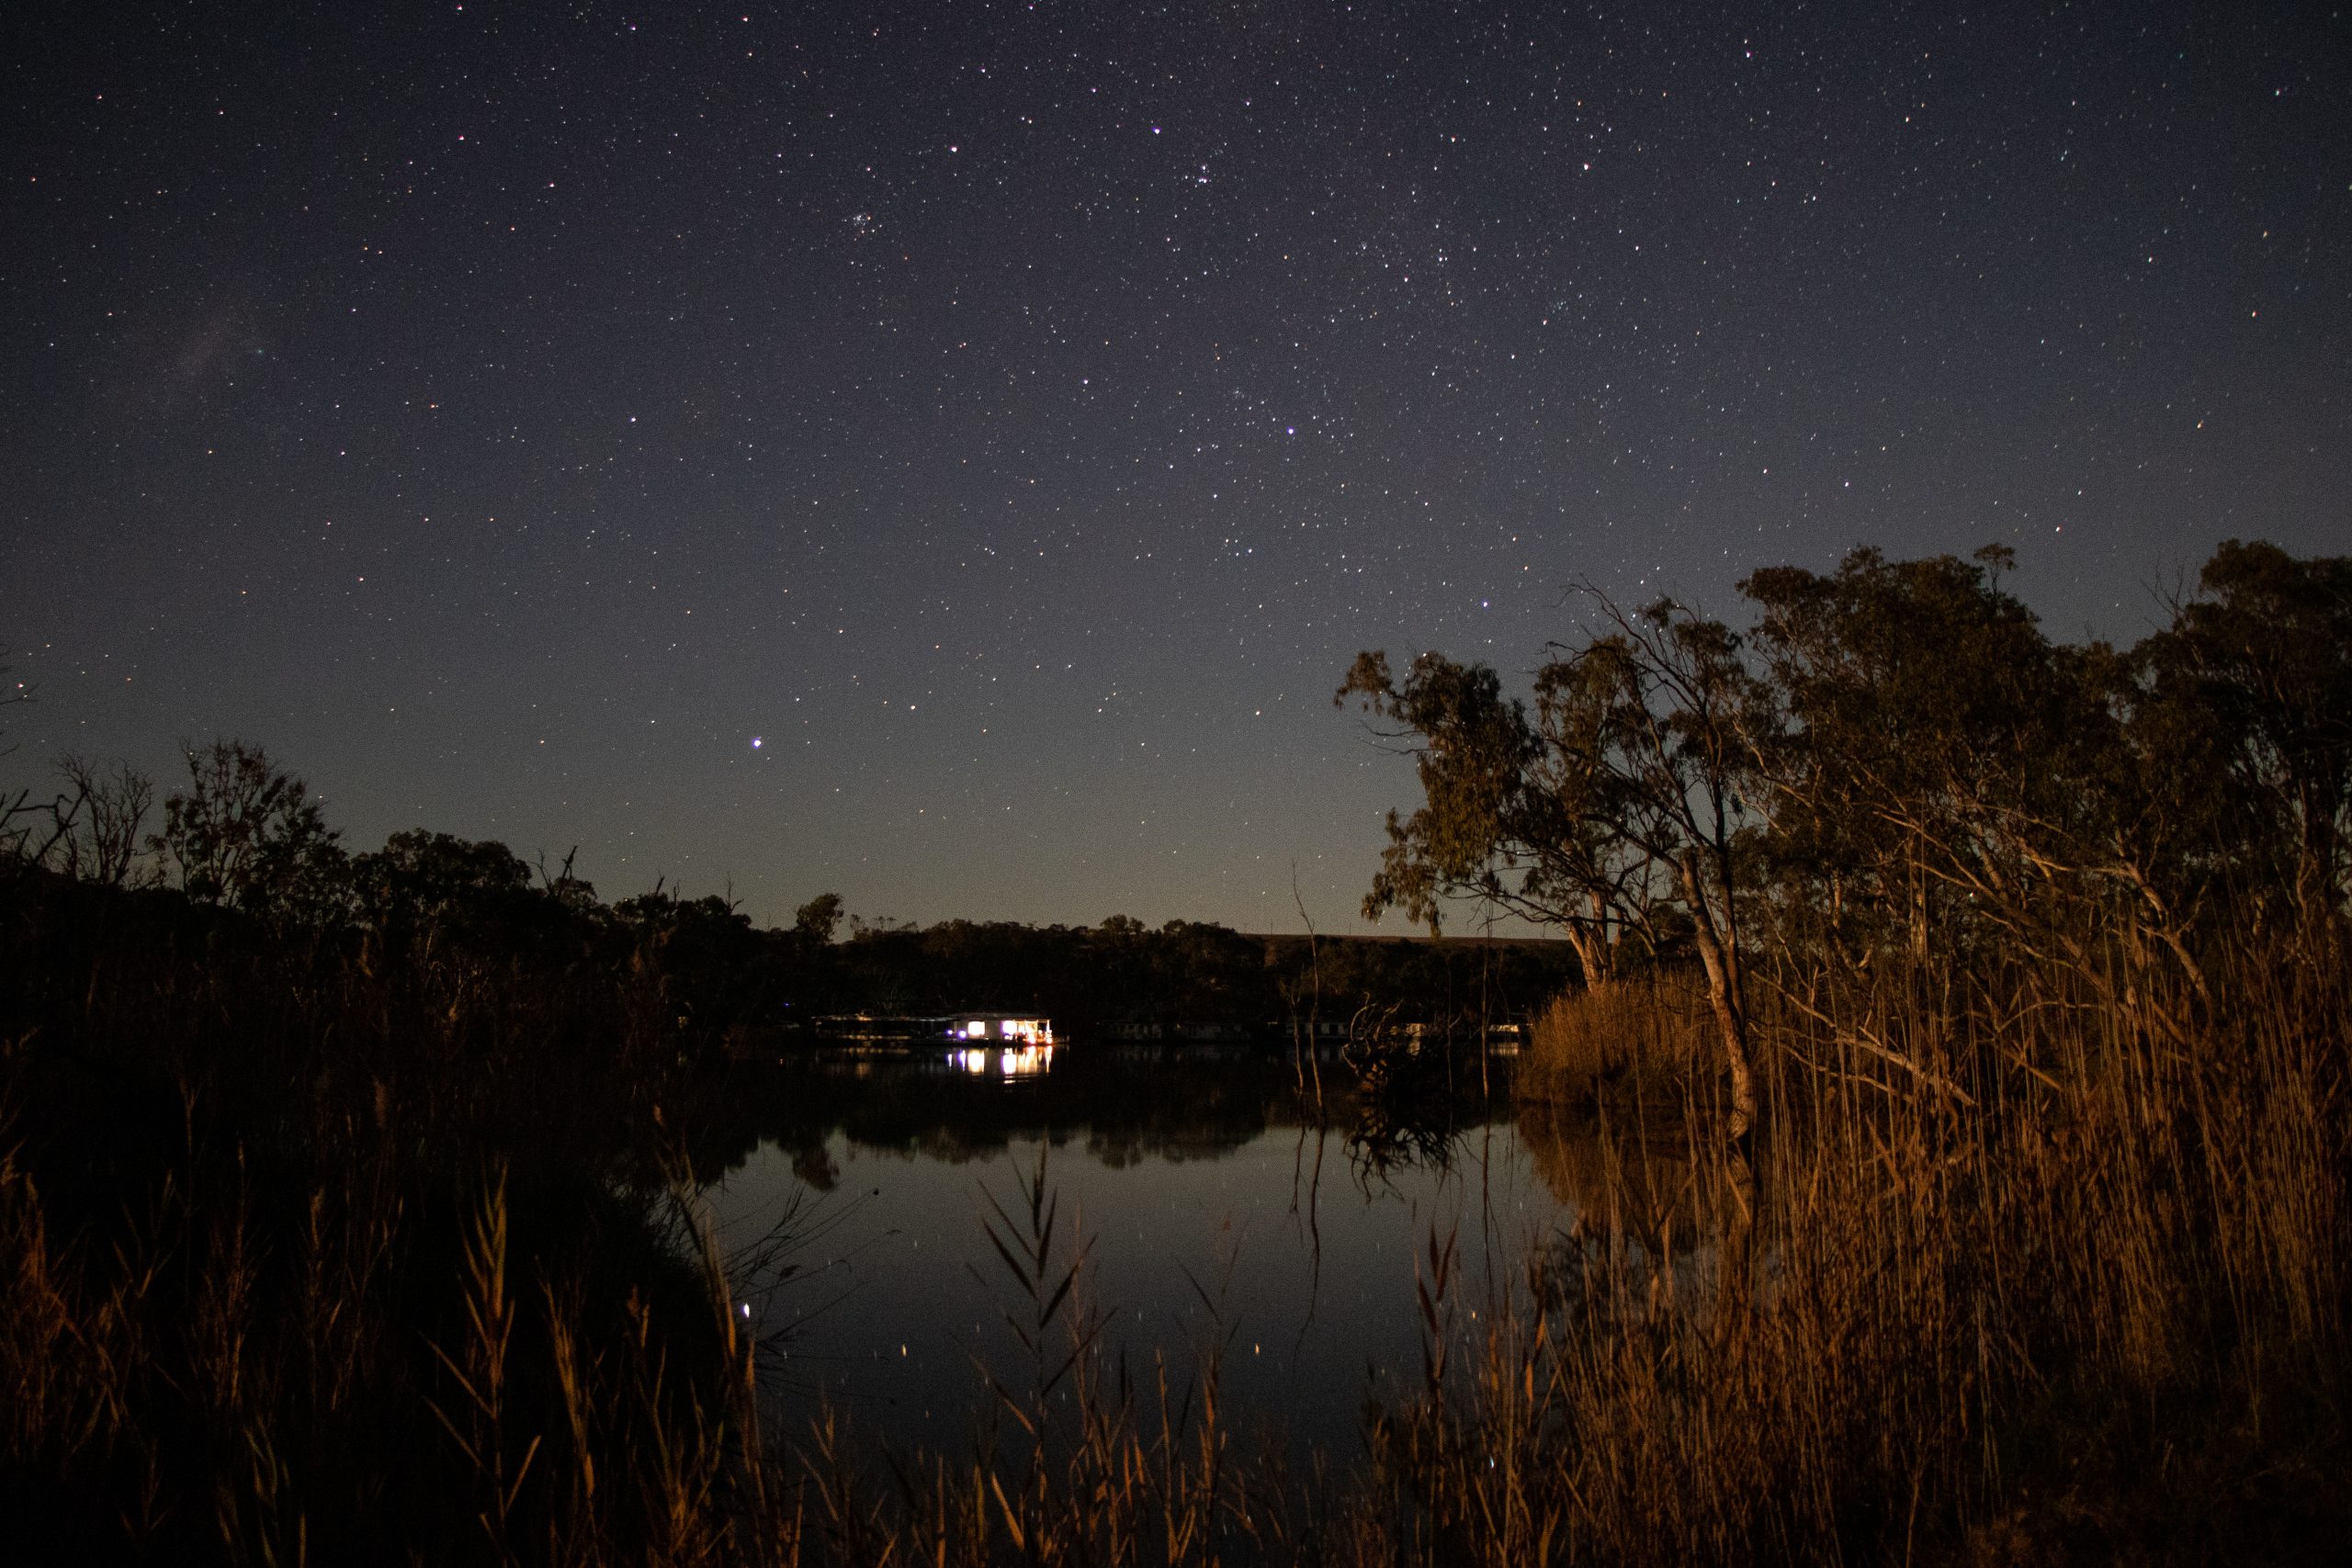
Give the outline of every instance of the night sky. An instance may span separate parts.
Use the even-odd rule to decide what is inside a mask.
[[[578,860],[605,896],[731,891],[763,923],[829,888],[866,918],[1193,919],[1296,930],[1293,881],[1320,928],[1347,931],[1411,773],[1329,698],[1356,649],[1438,648],[1523,671],[1573,626],[1567,581],[1736,610],[1732,583],[1762,564],[2015,546],[2020,591],[2059,635],[2137,638],[2157,619],[2155,591],[2233,535],[2319,553],[2352,550],[2352,16],[2321,6],[1918,7],[956,4],[520,7],[36,6],[0,25],[6,192],[0,221],[0,642],[38,704],[7,710],[0,779],[29,784],[66,748],[173,773],[178,738],[245,737],[307,776],[356,849],[418,824]]]

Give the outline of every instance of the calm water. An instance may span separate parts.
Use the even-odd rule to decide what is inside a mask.
[[[1016,1211],[1019,1181],[1046,1151],[1047,1185],[1060,1201],[1065,1255],[1073,1231],[1092,1244],[1083,1289],[1106,1317],[1106,1342],[1148,1384],[1154,1351],[1164,1351],[1180,1380],[1207,1339],[1226,1337],[1227,1413],[1344,1456],[1357,1452],[1364,1398],[1389,1397],[1419,1375],[1415,1268],[1435,1235],[1457,1240],[1464,1325],[1490,1283],[1513,1278],[1525,1254],[1573,1219],[1574,1158],[1536,1121],[1522,1126],[1501,1092],[1482,1102],[1472,1081],[1422,1094],[1408,1120],[1370,1112],[1340,1090],[1346,1069],[1326,1065],[1324,1114],[1296,1090],[1290,1065],[1144,1048],[1063,1046],[1050,1064],[932,1055],[919,1060],[842,1061],[759,1074],[743,1090],[759,1140],[714,1194],[722,1237],[758,1278],[745,1293],[775,1345],[778,1397],[796,1424],[828,1395],[869,1433],[949,1449],[967,1441],[985,1394],[975,1359],[1013,1377],[1015,1342],[1001,1313],[1025,1304],[983,1233],[984,1191]],[[772,1233],[783,1250],[763,1262]]]

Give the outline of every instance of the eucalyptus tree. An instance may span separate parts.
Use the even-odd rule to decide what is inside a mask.
[[[1607,981],[1628,935],[1657,951],[1682,922],[1703,967],[1732,1095],[1732,1135],[1743,1138],[1756,1117],[1747,1002],[1749,952],[1744,920],[1756,828],[1754,727],[1769,710],[1735,630],[1666,599],[1629,613],[1595,592],[1596,626],[1580,645],[1555,645],[1534,676],[1534,710],[1505,694],[1493,669],[1424,653],[1399,682],[1383,652],[1360,653],[1334,700],[1359,699],[1414,755],[1424,803],[1407,817],[1387,816],[1388,846],[1363,908],[1369,919],[1394,908],[1437,930],[1449,899],[1482,899],[1561,931],[1577,948],[1589,984]]]
[[[1792,907],[1815,917],[1799,939],[1852,962],[1887,949],[1925,963],[1932,937],[1964,944],[1982,932],[2014,941],[2048,918],[2052,897],[2081,890],[2082,874],[2111,858],[2112,800],[2096,785],[2121,740],[2102,691],[2107,651],[2053,645],[2029,609],[2000,584],[2014,556],[1996,545],[1966,560],[1948,556],[1891,563],[1873,548],[1853,550],[1831,574],[1782,566],[1752,573],[1740,590],[1761,612],[1751,636],[1777,714],[1758,728],[1760,770],[1772,789],[1773,864]]]
[[[2167,815],[2196,831],[2178,846],[2177,868],[2192,886],[2225,880],[2254,893],[2256,907],[2271,887],[2290,893],[2295,919],[2314,932],[2341,919],[2352,866],[2352,558],[2296,558],[2272,544],[2225,541],[2201,570],[2198,592],[2175,604],[2172,624],[2134,649],[2133,727]]]
[[[2339,932],[2352,878],[2352,558],[2297,559],[2270,545],[2227,543],[2164,629],[2132,650],[2054,642],[2002,581],[2015,560],[2005,547],[1902,562],[1860,548],[1826,574],[1792,566],[1758,570],[1740,585],[1758,619],[1745,635],[1666,601],[1629,614],[1606,602],[1582,643],[1555,647],[1534,674],[1532,710],[1489,667],[1425,653],[1399,677],[1382,652],[1360,653],[1337,696],[1359,699],[1415,758],[1422,804],[1387,818],[1387,845],[1363,908],[1369,919],[1395,909],[1436,930],[1447,902],[1476,899],[1563,931],[1596,985],[1613,975],[1629,937],[1660,956],[1684,924],[1707,978],[1742,1127],[1749,1118],[1747,992],[1758,931],[1805,977],[1862,975],[1883,959],[1917,974],[1953,963],[2062,963],[2136,1016],[2160,1005],[2130,977],[2160,948],[2188,983],[2152,1022],[2183,1040],[2211,995],[2200,965],[2201,910],[2262,920],[2283,909],[2304,933]]]

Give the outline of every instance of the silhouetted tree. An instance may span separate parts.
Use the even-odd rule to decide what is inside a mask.
[[[1760,614],[1746,637],[1666,603],[1629,615],[1602,602],[1600,632],[1536,671],[1532,717],[1489,669],[1425,654],[1399,682],[1380,653],[1360,654],[1339,695],[1361,697],[1414,752],[1424,800],[1408,817],[1389,816],[1389,845],[1364,906],[1368,917],[1396,908],[1434,927],[1446,899],[1476,898],[1565,930],[1593,980],[1611,973],[1615,935],[1635,931],[1654,954],[1684,934],[1705,969],[1742,1124],[1748,1106],[1744,1035],[1750,930],[1770,931],[1792,975],[1851,977],[1885,953],[1918,972],[1956,960],[1995,956],[2054,964],[2108,991],[2119,1011],[2184,1042],[2212,996],[2199,957],[2201,910],[2287,908],[2305,932],[2335,929],[2352,863],[2352,559],[2298,560],[2273,546],[2231,542],[2219,548],[2168,627],[2131,651],[2053,643],[2000,579],[2015,563],[2006,547],[1901,562],[1858,549],[1826,575],[1791,566],[1756,571],[1740,587]],[[2152,947],[2170,953],[2190,999],[2159,1002],[2115,976],[2112,952],[2139,966]]]
[[[63,874],[108,886],[123,886],[132,881],[142,846],[141,834],[155,795],[153,779],[123,761],[108,771],[80,754],[68,753],[54,766],[70,791],[59,808],[56,866]]]
[[[718,895],[684,900],[656,888],[654,892],[616,904],[613,914],[638,937],[633,964],[639,976],[650,982],[668,1016],[707,1039],[717,1037],[731,1025],[763,1021],[781,1000],[770,947],[739,909]]]
[[[819,945],[830,944],[833,941],[843,916],[843,899],[836,893],[823,893],[805,903],[796,911],[794,931]]]
[[[149,840],[185,892],[201,901],[224,904],[250,913],[316,923],[339,912],[345,900],[347,860],[301,778],[275,766],[261,749],[237,740],[183,747],[189,776],[186,787],[166,800],[163,830]]]
[[[2167,807],[2206,829],[2211,853],[2240,863],[2272,862],[2276,870],[2246,879],[2290,887],[2300,919],[2313,929],[2341,914],[2346,896],[2352,807],[2352,557],[2298,560],[2272,544],[2228,540],[2200,571],[2199,592],[2177,606],[2173,625],[2139,649],[2139,731],[2149,744],[2149,762],[2171,789]]]

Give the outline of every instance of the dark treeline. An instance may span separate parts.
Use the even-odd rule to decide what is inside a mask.
[[[1368,1006],[1401,1022],[1521,1018],[1575,976],[1573,951],[1558,942],[1322,938],[1249,935],[1214,923],[1173,920],[1156,928],[1120,914],[1090,927],[957,919],[920,926],[848,918],[837,895],[813,897],[786,927],[759,928],[728,898],[656,890],[607,904],[570,868],[530,864],[504,845],[419,829],[395,834],[380,850],[351,855],[309,798],[304,783],[252,746],[226,740],[187,750],[187,775],[155,811],[157,785],[125,764],[102,770],[75,756],[58,761],[54,793],[22,790],[9,803],[0,850],[24,889],[51,878],[141,895],[146,907],[188,906],[187,918],[290,933],[353,955],[422,949],[528,966],[581,963],[645,976],[691,1054],[722,1043],[732,1032],[784,1030],[844,1011],[930,1015],[959,1009],[1043,1011],[1069,1036],[1122,1032],[1167,1037],[1187,1028],[1287,1040],[1289,1024],[1314,1016],[1343,1022]]]
[[[697,1092],[650,939],[566,876],[535,879],[501,850],[418,835],[346,861],[294,781],[246,749],[199,751],[188,792],[166,803],[157,846],[132,838],[141,784],[122,772],[56,811],[17,813],[17,853],[0,865],[0,1509],[26,1561],[395,1562],[474,1552],[518,1476],[500,1432],[518,1410],[547,1419],[568,1400],[595,1398],[598,1427],[577,1430],[578,1454],[632,1452],[673,1424],[696,1371],[719,1364],[707,1294],[666,1194],[694,1179],[674,1126]],[[606,1494],[608,1540],[650,1539],[664,1504],[633,1487]]]
[[[956,920],[926,927],[861,930],[834,953],[831,996],[885,1010],[932,1012],[956,1007],[1042,1010],[1077,1036],[1137,1029],[1171,1034],[1188,1025],[1288,1041],[1287,1025],[1311,1016],[1343,1024],[1361,1008],[1393,1009],[1396,1020],[1437,1023],[1489,1016],[1498,1022],[1522,1016],[1575,977],[1574,953],[1564,942],[1515,940],[1408,941],[1250,935],[1213,924],[1177,920],[1154,930],[1129,917],[1113,916],[1095,927],[1043,927]]]

